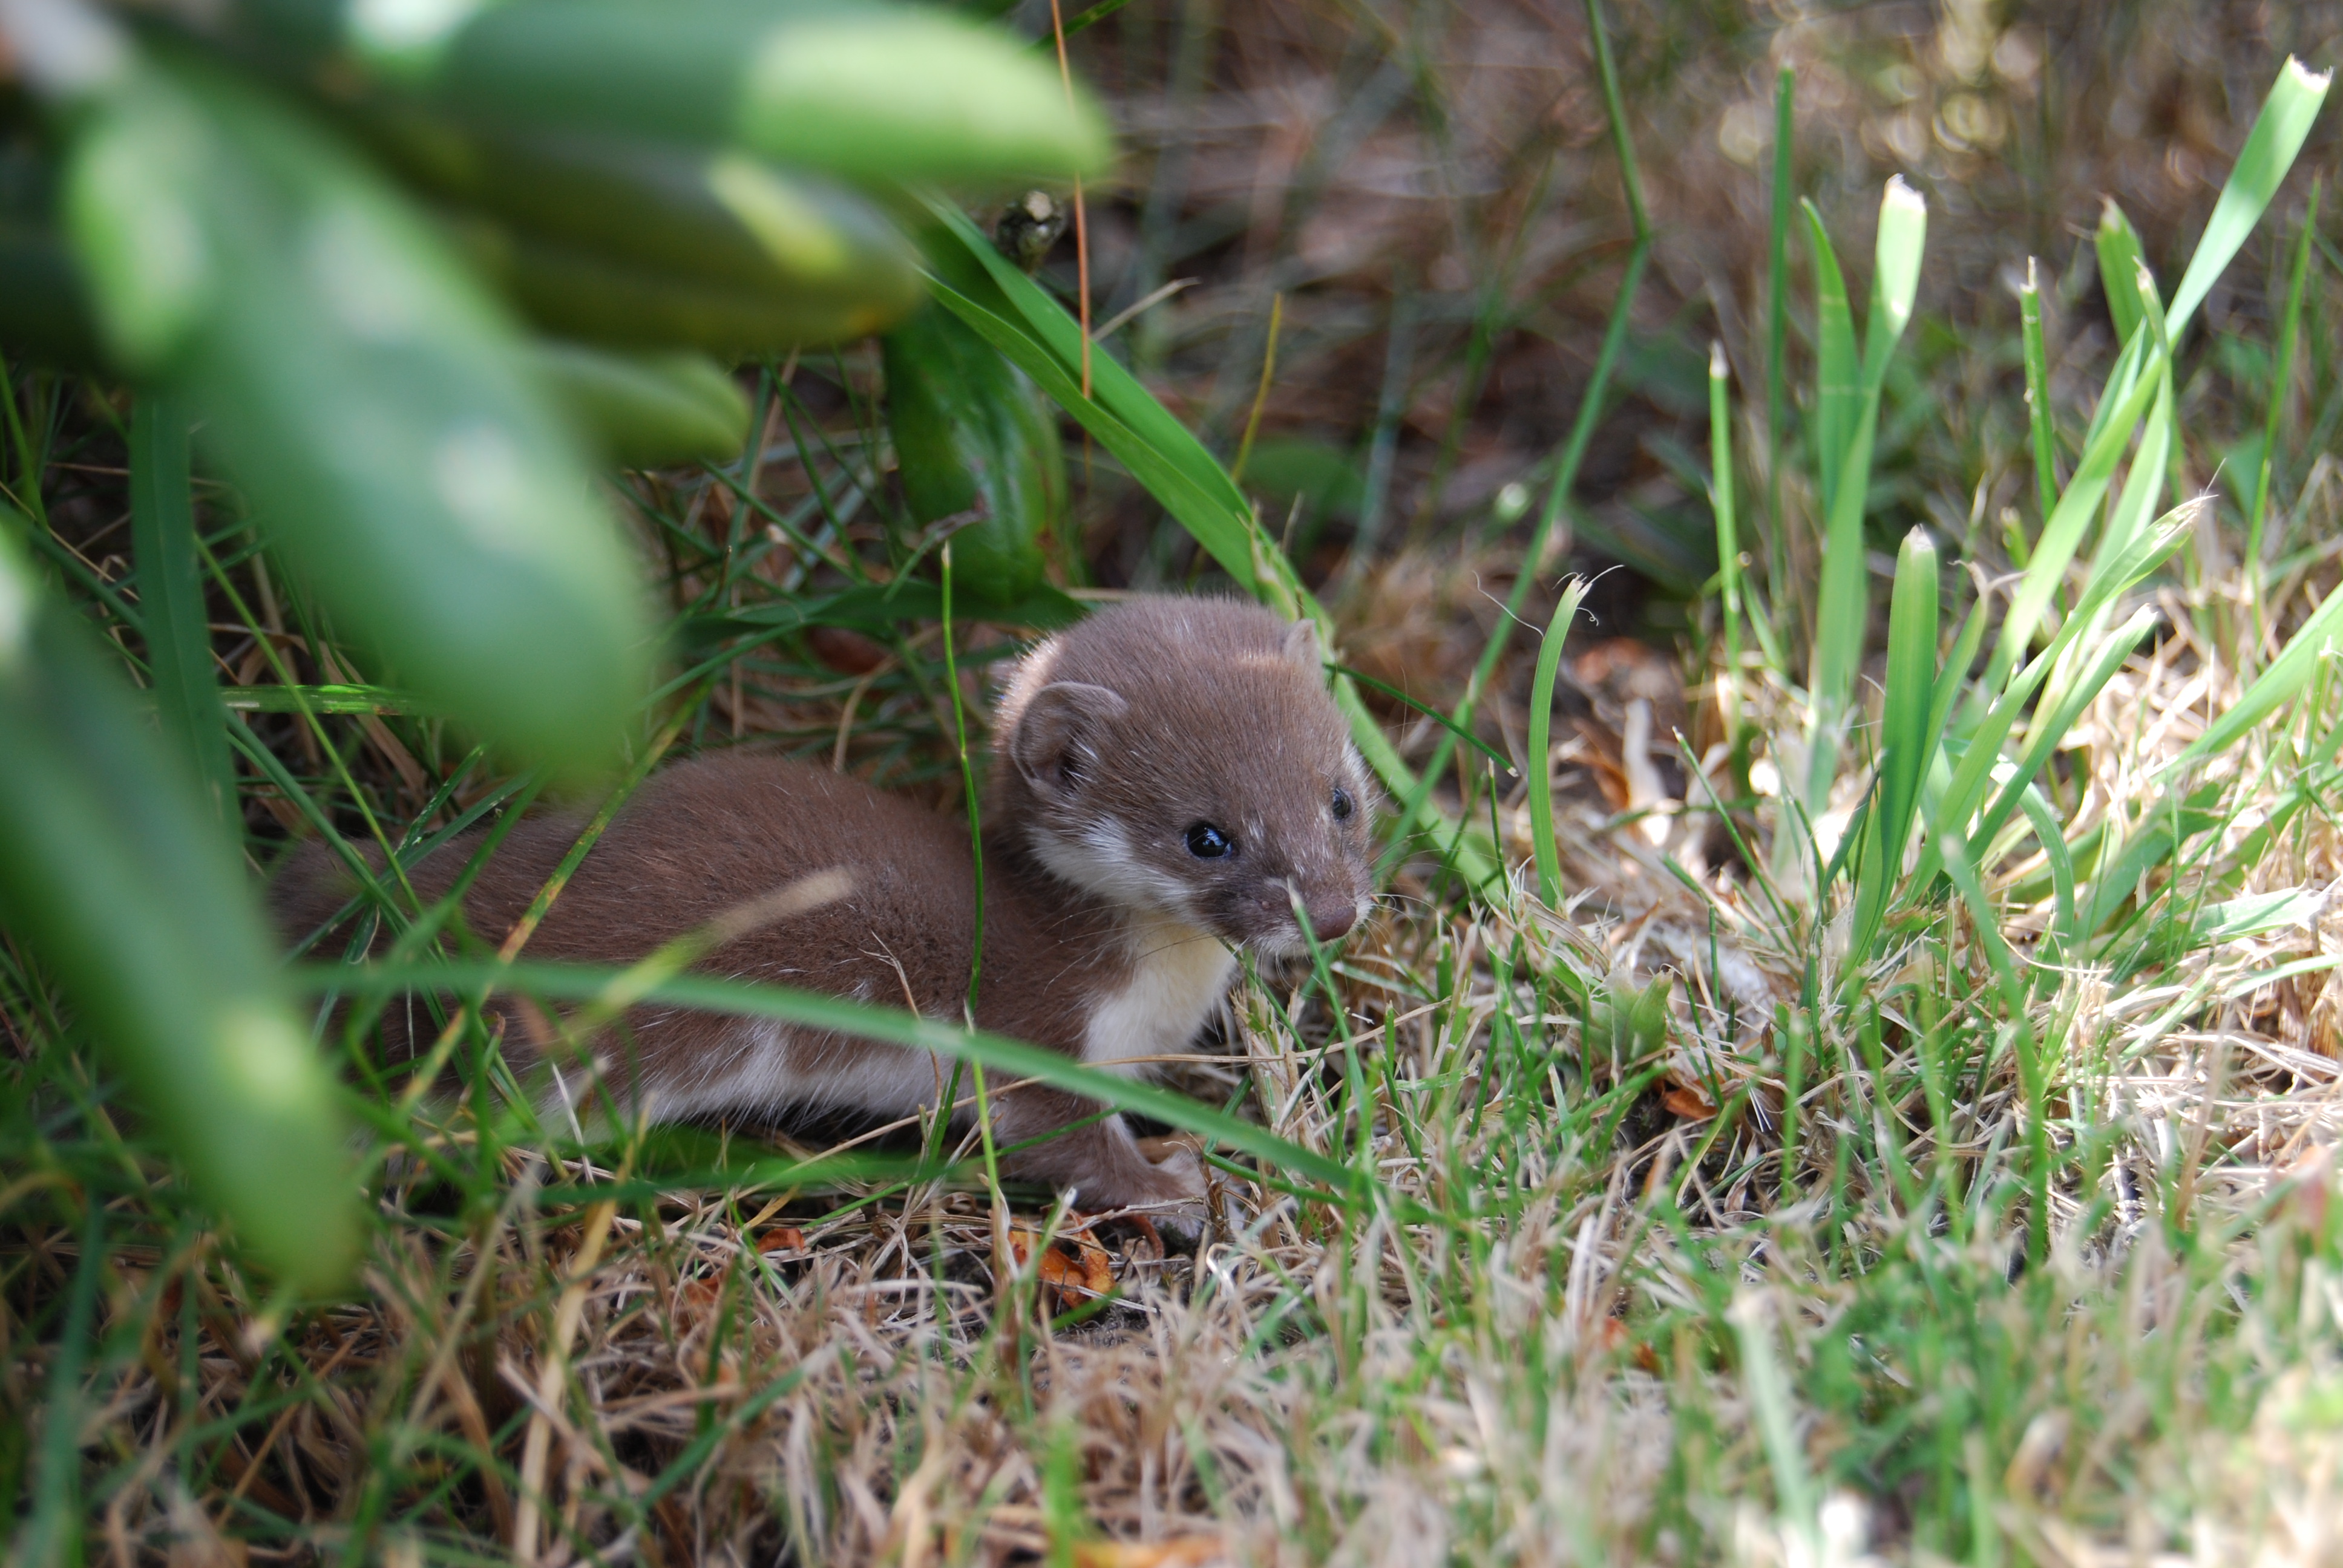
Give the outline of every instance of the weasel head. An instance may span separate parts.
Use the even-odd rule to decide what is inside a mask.
[[[1122,601],[1042,643],[1011,670],[996,713],[990,827],[1027,851],[1053,876],[1137,914],[1171,919],[1281,959],[1307,954],[1310,936],[1323,943],[1342,937],[1373,906],[1369,818],[1372,783],[1326,688],[1314,627],[1237,601],[1163,596]]]

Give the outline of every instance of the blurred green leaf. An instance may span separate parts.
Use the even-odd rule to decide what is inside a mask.
[[[983,338],[942,307],[930,305],[882,339],[888,417],[910,518],[922,526],[973,511],[977,518],[950,535],[957,587],[981,602],[1008,603],[1022,598],[1041,584],[1045,559],[1042,542],[1066,505],[1067,477],[1057,427],[1031,380]]]
[[[628,350],[656,351],[687,347],[731,358],[787,352],[796,347],[850,340],[884,328],[917,302],[890,294],[864,294],[841,300],[808,293],[708,282],[654,270],[584,247],[526,234],[475,216],[459,217],[448,226],[449,236],[468,261],[535,325],[548,333]]]
[[[489,123],[585,128],[739,148],[789,165],[874,181],[1052,179],[1103,173],[1111,150],[1105,120],[1085,95],[1067,94],[1053,67],[1005,32],[931,9],[882,5],[767,5],[747,0],[678,0],[656,6],[622,0],[453,0],[428,5],[369,5],[361,0],[246,0],[235,14],[247,34],[328,53],[322,75],[356,70],[397,84],[440,108]]]
[[[206,594],[190,489],[188,413],[183,400],[167,393],[140,394],[133,407],[129,443],[131,519],[138,595],[153,682],[164,727],[187,759],[222,822],[236,824],[236,794],[211,651]]]
[[[533,369],[548,396],[569,416],[573,427],[591,437],[608,460],[618,467],[649,468],[697,461],[729,461],[738,457],[749,437],[750,407],[734,378],[714,361],[698,354],[623,355],[570,343],[538,341],[528,348]]]
[[[251,889],[184,761],[166,750],[109,660],[71,613],[46,600],[6,528],[27,526],[14,514],[0,520],[0,916],[40,954],[196,1182],[264,1264],[306,1292],[329,1292],[346,1283],[359,1245],[358,1195],[331,1074],[291,1015]]]
[[[744,153],[572,130],[469,129],[406,106],[355,117],[361,133],[412,185],[461,210],[455,228],[521,307],[551,330],[621,344],[659,346],[681,343],[728,353],[763,353],[862,336],[914,310],[922,296],[915,252],[898,226],[871,202],[830,181],[783,171]]]
[[[586,464],[533,384],[515,330],[403,204],[322,131],[238,85],[171,55],[156,55],[81,108],[68,156],[65,211],[108,339],[124,367],[181,387],[266,529],[318,591],[337,623],[385,663],[383,670],[517,752],[571,768],[591,768],[610,755],[644,689],[646,633],[630,562],[588,487]]]
[[[52,160],[32,136],[0,136],[0,340],[13,363],[26,359],[61,368],[92,369],[101,363],[101,350],[82,278],[63,237],[58,216],[55,170]]]

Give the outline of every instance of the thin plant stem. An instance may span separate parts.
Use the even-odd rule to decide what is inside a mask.
[[[970,976],[964,1004],[967,1024],[973,1029],[980,980],[984,942],[985,894],[981,827],[975,775],[970,765],[963,697],[958,676],[952,609],[954,575],[951,541],[945,541],[940,554],[940,614],[945,668],[954,722],[954,738],[968,817],[974,883],[973,938]]]
[[[2036,258],[2028,256],[2026,280],[2020,296],[2022,339],[2026,384],[2026,390],[2041,522],[2046,526],[2058,497],[2055,448],[2055,432],[2051,417],[2046,348]]]
[[[1765,365],[1767,515],[1769,529],[1769,575],[1767,594],[1777,612],[1787,598],[1788,563],[1781,496],[1781,451],[1787,416],[1785,358],[1787,341],[1787,238],[1793,210],[1793,171],[1795,71],[1785,65],[1777,75],[1775,98],[1775,136],[1768,241],[1767,351]]]
[[[1725,653],[1721,703],[1725,709],[1727,745],[1737,754],[1740,730],[1741,604],[1738,532],[1734,482],[1728,392],[1729,371],[1722,342],[1713,342],[1709,372],[1712,453],[1712,498],[1719,564],[1719,584]]]
[[[1251,456],[1267,397],[1272,384],[1282,312],[1282,292],[1273,294],[1262,371],[1255,397],[1247,419],[1238,453],[1230,471],[1232,480],[1241,483]]]
[[[1081,331],[1081,386],[1085,399],[1092,396],[1091,362],[1092,344],[1089,254],[1084,192],[1081,177],[1077,174],[1072,182],[1072,200],[1076,237],[1078,285],[1078,306]],[[1075,105],[1061,0],[1051,0],[1051,20],[1058,62],[1069,106]]]

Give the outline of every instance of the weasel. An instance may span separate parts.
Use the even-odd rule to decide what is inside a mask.
[[[1332,940],[1363,919],[1372,905],[1366,770],[1325,688],[1314,628],[1237,601],[1154,596],[1121,602],[1041,642],[1011,669],[997,704],[982,841],[985,919],[976,1024],[1118,1072],[1139,1073],[1192,1043],[1230,986],[1239,949],[1288,960]],[[528,957],[621,965],[788,887],[821,875],[838,896],[722,943],[698,969],[960,1019],[972,953],[975,873],[967,824],[825,769],[771,755],[716,753],[659,771],[610,822],[527,944]],[[597,1042],[614,1091],[640,1092],[658,1120],[845,1109],[893,1119],[934,1105],[950,1075],[930,1054],[771,1022],[647,1004],[626,1015],[626,1059]],[[1046,1138],[1008,1161],[1013,1173],[1073,1191],[1086,1209],[1192,1203],[1204,1190],[1192,1153],[1151,1161],[1122,1121],[1078,1095],[1032,1084],[993,1098],[994,1135],[1005,1144]],[[515,825],[463,899],[469,928],[493,941],[509,929],[577,839],[582,818],[549,812]],[[353,890],[343,869],[315,844],[296,854],[271,890],[281,930],[298,940],[340,909]],[[409,877],[427,900],[452,888],[474,847],[461,839],[419,862]],[[528,1058],[528,1029],[507,1028],[507,1052]]]

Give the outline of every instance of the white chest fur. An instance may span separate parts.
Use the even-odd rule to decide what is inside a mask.
[[[1227,989],[1236,960],[1220,940],[1204,931],[1166,918],[1134,924],[1131,935],[1133,967],[1120,988],[1102,994],[1095,1002],[1085,1034],[1084,1060],[1133,1076],[1153,1070],[1153,1064],[1144,1060],[1186,1050]]]

